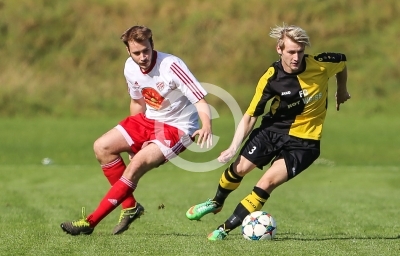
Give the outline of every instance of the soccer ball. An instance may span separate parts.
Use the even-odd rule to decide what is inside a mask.
[[[246,216],[242,223],[242,234],[245,239],[250,240],[269,240],[273,239],[277,231],[277,225],[273,217],[269,213],[262,211],[255,211]]]

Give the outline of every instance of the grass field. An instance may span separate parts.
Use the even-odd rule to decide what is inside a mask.
[[[359,0],[347,1],[263,1],[249,0],[204,1],[86,0],[33,0],[0,1],[0,164],[0,255],[280,255],[400,255],[400,145],[398,109],[400,97],[398,63],[400,53],[389,46],[399,38],[400,0],[372,1]],[[175,54],[183,59],[199,81],[215,84],[231,93],[242,108],[247,106],[259,77],[276,58],[275,42],[268,37],[268,29],[283,23],[299,25],[310,34],[313,47],[306,51],[314,54],[323,51],[344,52],[348,59],[349,76],[348,87],[353,99],[337,113],[332,105],[335,91],[334,83],[329,91],[330,107],[323,136],[321,157],[299,177],[277,189],[264,207],[278,221],[278,232],[274,241],[252,242],[244,240],[238,230],[233,231],[226,241],[210,242],[206,240],[207,234],[228,217],[238,202],[251,191],[262,171],[256,170],[248,175],[241,185],[230,197],[221,213],[193,222],[186,219],[185,212],[190,206],[213,196],[224,166],[208,172],[199,171],[197,164],[213,169],[205,163],[213,161],[229,144],[234,130],[234,122],[227,117],[214,120],[215,148],[199,154],[187,151],[181,155],[188,163],[181,168],[169,163],[147,174],[140,183],[135,194],[146,209],[146,214],[135,223],[129,231],[120,236],[109,235],[119,216],[119,210],[112,213],[102,221],[91,236],[70,237],[58,228],[61,222],[80,218],[83,205],[89,214],[110,188],[93,154],[92,145],[95,139],[112,127],[127,114],[129,101],[122,72],[126,52],[118,37],[130,25],[142,24],[153,28],[157,50]],[[207,101],[219,110],[224,107],[218,96],[208,94]],[[49,157],[53,162],[46,166],[40,162]],[[163,203],[164,209],[157,209]]]
[[[119,210],[113,212],[101,222],[91,236],[70,237],[61,231],[59,224],[64,221],[81,218],[81,207],[85,206],[88,214],[94,209],[109,187],[93,155],[92,146],[93,140],[114,125],[119,118],[112,120],[0,119],[0,188],[2,192],[0,198],[0,255],[237,255],[400,255],[400,225],[398,219],[400,200],[399,186],[400,182],[399,149],[390,145],[400,145],[396,130],[387,127],[399,127],[399,122],[384,116],[354,120],[346,117],[346,109],[343,114],[337,115],[331,112],[327,122],[321,158],[311,167],[297,178],[277,189],[263,208],[274,216],[278,223],[278,232],[274,241],[249,242],[243,239],[238,230],[234,230],[225,241],[210,242],[206,240],[207,234],[228,217],[236,205],[251,189],[261,174],[261,170],[255,170],[246,177],[242,184],[229,198],[221,213],[204,217],[202,221],[188,221],[184,212],[192,205],[213,196],[223,167],[211,172],[193,172],[181,169],[169,163],[147,174],[141,181],[135,194],[146,210],[145,215],[132,225],[130,230],[119,236],[109,235],[119,216]],[[234,128],[228,128],[229,120],[220,119],[215,121],[214,131],[221,138],[214,149],[204,154],[185,153],[182,157],[197,162],[209,160],[227,146]],[[45,157],[53,158],[53,164],[43,165],[39,162]],[[165,204],[165,209],[158,210],[159,204]],[[369,129],[359,128],[361,123]]]

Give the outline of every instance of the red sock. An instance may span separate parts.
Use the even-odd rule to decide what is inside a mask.
[[[136,187],[136,184],[134,184],[129,180],[122,176],[118,181],[114,183],[114,184],[102,200],[96,210],[90,215],[86,218],[89,222],[91,227],[95,227],[99,222],[119,205],[122,201],[126,199],[126,197],[132,194]]]
[[[114,185],[122,176],[122,175],[126,168],[126,166],[122,158],[118,156],[118,158],[111,162],[107,164],[103,165],[101,165],[101,167],[106,177],[111,185]],[[135,207],[136,203],[136,200],[133,195],[129,195],[121,204],[123,209]]]

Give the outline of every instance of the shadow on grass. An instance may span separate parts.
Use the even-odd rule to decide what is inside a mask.
[[[286,241],[290,240],[307,241],[314,241],[337,240],[382,240],[380,239],[387,240],[393,240],[400,239],[400,235],[391,237],[379,236],[350,236],[340,235],[328,237],[317,237],[319,238],[310,237],[310,235],[306,235],[309,237],[298,237],[302,235],[290,233],[284,233],[274,238],[274,241]],[[176,233],[173,232],[169,233],[148,233],[145,235],[156,236],[167,236],[188,237],[206,237],[206,234],[196,234]],[[242,234],[230,234],[228,237],[235,239],[238,238],[242,238]]]
[[[317,238],[318,234],[310,235],[311,234],[304,235],[293,233],[279,233],[273,240],[276,242],[280,242],[292,240],[293,241],[318,241],[341,240],[396,240],[400,239],[400,234],[396,236],[355,236],[339,234],[329,236],[318,236]],[[168,233],[137,233],[137,235],[143,236],[143,235],[147,236],[162,237],[168,236],[173,237],[203,237],[204,239],[208,235],[204,233],[195,233],[197,234],[189,233],[170,232]],[[229,240],[234,239],[243,239],[242,235],[239,233],[231,234],[228,237]],[[95,233],[95,235],[106,236],[114,236],[107,232],[100,231]]]
[[[281,234],[274,239],[276,241],[299,240],[297,241],[316,241],[337,240],[393,240],[400,239],[400,235],[390,237],[386,236],[358,236],[334,235],[327,237],[310,237],[310,235],[305,235],[305,237],[298,237],[302,235],[287,233],[283,233],[285,234]]]

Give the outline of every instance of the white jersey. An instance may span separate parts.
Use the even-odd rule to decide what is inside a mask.
[[[156,120],[173,126],[189,134],[191,134],[198,129],[199,125],[197,111],[193,104],[204,98],[207,93],[189,70],[183,61],[176,56],[160,52],[153,51],[153,60],[150,68],[147,72],[142,72],[139,66],[129,57],[125,64],[124,73],[127,83],[129,93],[132,99],[137,99],[144,98],[146,105],[145,117]]]

